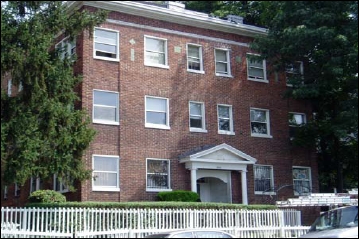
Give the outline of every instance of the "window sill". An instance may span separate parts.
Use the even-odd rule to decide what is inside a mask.
[[[101,57],[95,56],[92,58],[99,60],[109,61],[114,62],[119,62],[119,58],[113,58]]]
[[[201,74],[205,74],[205,72],[203,71],[199,71],[195,70],[187,69],[187,72]]]
[[[204,129],[190,128],[190,132],[204,133],[208,133],[208,131]]]
[[[92,191],[103,191],[116,192],[120,192],[120,188],[110,188],[102,187],[104,188],[95,187],[97,188],[92,188]]]
[[[113,125],[119,125],[119,122],[107,121],[93,120],[93,123],[96,124]]]
[[[225,131],[218,131],[218,134],[227,135],[235,135],[235,132]]]
[[[172,191],[172,189],[150,189],[146,188],[146,192],[157,192],[168,191]]]
[[[263,80],[257,79],[247,78],[247,80],[257,82],[265,83],[269,83],[269,81],[267,80]]]
[[[163,68],[164,69],[169,69],[169,65],[165,65],[153,64],[146,63],[143,65],[151,67]]]
[[[146,124],[145,127],[148,128],[159,129],[170,130],[170,127],[165,125],[148,124]]]
[[[271,135],[257,134],[251,134],[252,137],[267,138],[273,138],[273,136]]]
[[[215,75],[218,77],[222,77],[233,78],[233,76],[228,74],[222,74],[216,73]]]

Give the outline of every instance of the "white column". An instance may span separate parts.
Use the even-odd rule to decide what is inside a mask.
[[[196,175],[197,169],[192,168],[190,169],[191,171],[191,191],[193,192],[197,192],[197,181],[196,177],[197,179]]]
[[[246,172],[247,172],[246,170],[242,170],[241,173],[241,178],[242,194],[242,204],[247,205],[248,205],[248,201],[247,188],[247,183]]]

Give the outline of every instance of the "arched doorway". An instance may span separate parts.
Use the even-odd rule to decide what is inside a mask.
[[[229,194],[229,187],[227,182],[225,182],[218,178],[212,177],[204,177],[197,180],[197,192],[200,196],[201,202],[216,202],[229,203],[231,202],[231,198]]]

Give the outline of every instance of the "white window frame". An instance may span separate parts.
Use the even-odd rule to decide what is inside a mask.
[[[4,200],[7,200],[8,198],[8,186],[5,185],[4,188],[4,196],[3,194],[4,198],[3,196]]]
[[[292,167],[293,183],[293,187],[294,195],[298,196],[299,195],[307,195],[311,193],[312,189],[312,183],[311,172],[311,168],[309,167],[298,166],[294,166]],[[303,181],[308,182],[310,188],[308,188],[308,192],[301,193],[299,192],[295,189],[296,181]],[[308,172],[308,179],[297,179],[295,178],[294,171],[296,169],[303,170],[307,170]]]
[[[191,101],[189,101],[189,123],[190,131],[193,132],[198,132],[207,133],[206,127],[205,112],[205,106],[203,102]],[[191,116],[200,117],[201,117],[202,128],[191,127]],[[200,104],[201,106],[201,115],[191,115],[191,104]]]
[[[40,177],[34,177],[34,176],[30,178],[30,195],[33,192],[41,189],[41,181]],[[33,187],[34,181],[35,180],[36,180],[35,184],[35,188]]]
[[[119,92],[103,90],[94,89],[93,92],[93,104],[92,115],[93,123],[103,124],[114,125],[119,125]],[[99,105],[95,104],[95,92],[105,92],[111,94],[116,94],[116,106],[103,105]],[[115,121],[102,119],[96,119],[95,116],[95,107],[103,107],[114,108],[116,109],[116,113],[115,117],[116,117]]]
[[[169,69],[168,60],[168,44],[167,39],[163,38],[156,37],[145,35],[144,38],[144,64],[145,66],[149,66],[163,68]],[[147,39],[152,39],[160,41],[162,41],[164,45],[164,52],[155,52],[156,53],[164,54],[164,58],[165,62],[164,64],[153,63],[148,61],[146,57],[147,56],[147,52],[153,52],[155,51],[151,51],[147,50],[146,45]]]
[[[56,49],[61,48],[61,54],[60,58],[63,59],[65,59],[65,57],[69,57],[69,58],[76,54],[76,39],[73,39],[73,41],[71,41],[70,42],[69,37],[65,37],[65,38],[56,44],[55,47]]]
[[[53,177],[53,190],[58,192],[63,193],[69,192],[69,187],[59,180],[56,174],[54,174]],[[56,186],[57,184],[57,182],[59,186],[59,190],[57,190]]]
[[[187,60],[187,71],[190,72],[204,74],[203,61],[203,53],[202,46],[197,44],[188,43],[187,45],[186,43]],[[189,54],[189,50],[188,52],[189,46],[197,47],[199,52],[199,58],[190,57]],[[199,70],[189,69],[189,63],[191,62],[191,58],[192,59],[198,60],[199,66],[200,64],[200,68]],[[196,62],[195,60],[194,62]]]
[[[217,104],[217,120],[218,134],[235,135],[234,129],[233,116],[233,112],[232,105],[222,104]],[[229,121],[230,126],[229,124],[230,129],[229,131],[225,130],[221,130],[219,125],[220,121],[221,118],[226,119],[230,120]],[[219,112],[219,107],[228,107],[229,111],[229,118],[227,118],[220,117]]]
[[[93,39],[94,37],[93,44],[93,58],[96,59],[111,61],[119,61],[119,46],[120,48],[119,41],[120,43],[119,36],[119,31],[111,29],[98,27],[96,27],[94,28]],[[96,43],[111,45],[116,47],[116,53],[115,51],[116,56],[115,58],[103,56],[97,56],[96,53]],[[116,33],[116,44],[108,44],[110,43],[96,41],[96,30],[98,29],[104,31],[106,31]],[[115,54],[111,52],[110,52],[100,51],[101,52]]]
[[[272,195],[277,194],[273,191],[274,187],[274,179],[273,166],[271,165],[253,165],[254,183],[254,192],[255,194],[264,195]],[[256,167],[257,168],[260,167],[265,168],[265,170],[269,170],[270,176],[270,178],[265,178],[266,180],[270,180],[270,191],[260,191],[256,190],[256,183],[257,177],[256,173],[257,173]]]
[[[16,197],[20,196],[20,188],[18,184],[16,183],[14,183],[14,196]]]
[[[268,83],[269,82],[267,78],[266,69],[266,60],[263,59],[262,62],[262,67],[252,66],[250,66],[250,62],[249,60],[250,56],[259,56],[261,55],[248,53],[246,54],[247,70],[247,79],[253,81]],[[257,76],[250,76],[249,71],[250,67],[251,68],[261,69],[263,72],[263,79]]]
[[[170,166],[170,160],[168,159],[150,158],[146,158],[146,191],[151,192],[169,191],[172,191],[171,186],[171,176],[170,171],[171,173]],[[168,180],[167,185],[168,183],[168,188],[149,188],[148,185],[148,162],[149,160],[166,161],[168,166],[167,169],[167,174],[165,173],[162,174],[167,175]]]
[[[220,48],[216,48],[214,49],[215,63],[215,72],[216,76],[228,77],[232,77],[231,72],[230,55],[230,50],[228,49]],[[227,73],[217,72],[217,62],[226,64],[227,66]],[[226,61],[217,61],[217,51],[222,51],[226,52]]]
[[[169,121],[170,123],[169,116],[169,99],[167,98],[152,96],[146,95],[145,98],[145,127],[149,128],[164,129],[165,129],[169,130],[170,128]],[[166,111],[155,111],[147,110],[147,99],[149,98],[163,100],[167,101],[166,102]],[[164,113],[166,114],[166,124],[160,124],[148,123],[147,120],[147,112],[151,112]]]
[[[299,73],[296,73],[293,69],[293,67],[290,69],[289,70],[287,66],[285,69],[286,81],[286,85],[289,87],[293,87],[293,85],[288,83],[288,74],[292,74],[293,75],[298,74],[303,78],[304,73],[304,69],[303,62],[301,61],[295,61],[292,65],[297,63],[298,64],[299,62]]]
[[[270,113],[268,109],[254,108],[251,107],[250,110],[250,126],[251,136],[254,137],[272,138],[271,134],[270,125]],[[267,134],[253,133],[252,129],[252,125],[251,112],[252,110],[257,111],[265,111],[266,115],[266,120]],[[261,123],[265,123],[263,122],[258,122]],[[252,121],[255,122],[257,121]]]
[[[7,93],[10,98],[12,94],[12,87],[13,83],[12,85],[12,79],[9,79],[8,82]]]
[[[92,191],[110,191],[119,192],[120,190],[120,172],[119,165],[120,157],[116,155],[103,155],[93,154],[92,157],[92,168],[93,172],[92,177]],[[97,172],[110,173],[118,175],[116,177],[117,180],[116,185],[117,186],[95,186],[94,182],[96,179],[97,178],[93,175]],[[95,159],[96,157],[100,157],[111,158],[114,160],[116,160],[116,166],[114,170],[112,171],[105,171],[95,170]]]

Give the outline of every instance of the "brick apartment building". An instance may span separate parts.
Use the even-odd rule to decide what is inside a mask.
[[[266,29],[244,24],[239,17],[229,16],[227,20],[211,17],[207,14],[186,10],[181,3],[169,2],[162,6],[141,2],[119,1],[79,1],[69,3],[69,8],[74,11],[85,9],[93,10],[99,8],[110,10],[107,21],[95,28],[93,38],[89,38],[89,32],[85,31],[74,43],[62,38],[57,46],[67,46],[68,54],[77,53],[76,72],[84,76],[80,90],[82,108],[88,111],[97,134],[83,158],[88,168],[93,170],[93,179],[76,184],[77,192],[68,192],[66,185],[56,182],[45,182],[35,177],[20,189],[13,185],[8,186],[2,194],[2,206],[10,205],[15,206],[23,204],[31,191],[39,189],[54,189],[64,193],[69,200],[84,201],[153,201],[159,191],[191,190],[199,193],[203,202],[218,202],[252,204],[267,203],[271,197],[282,200],[302,194],[318,191],[318,176],[315,152],[293,146],[290,139],[292,131],[311,117],[311,109],[306,102],[282,98],[283,93],[289,86],[286,82],[287,74],[299,74],[303,72],[302,64],[296,63],[286,72],[272,73],[266,62],[249,59],[255,53],[248,47],[254,36],[266,34]],[[10,80],[7,88],[10,95],[12,90]]]

